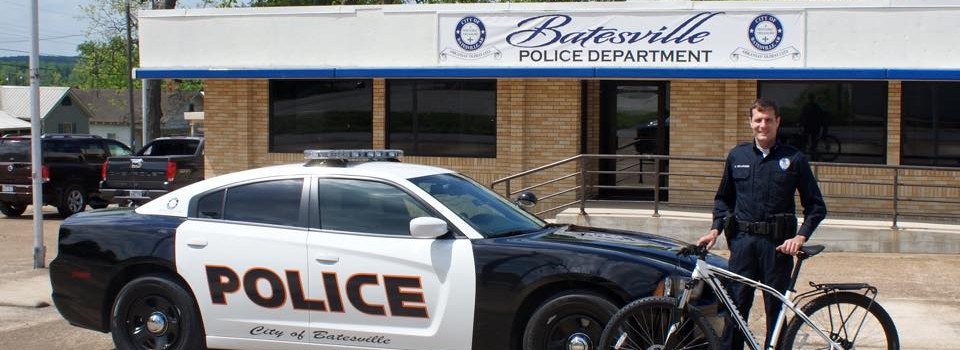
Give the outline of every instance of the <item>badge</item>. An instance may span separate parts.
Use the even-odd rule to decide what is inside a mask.
[[[787,170],[790,166],[791,162],[790,162],[789,158],[783,158],[779,160],[779,165],[782,170]]]

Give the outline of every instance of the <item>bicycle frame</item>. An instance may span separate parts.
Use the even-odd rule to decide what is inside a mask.
[[[800,310],[791,299],[792,292],[789,290],[783,294],[769,286],[715,266],[711,265],[698,258],[692,276],[691,284],[696,281],[702,281],[710,286],[719,299],[728,309],[742,332],[749,340],[748,345],[754,350],[761,350],[761,345],[757,343],[757,339],[753,334],[731,298],[720,283],[720,278],[725,278],[744,285],[758,288],[764,292],[773,295],[781,301],[783,306],[779,312],[768,350],[773,350],[779,339],[780,333],[784,323],[786,310],[788,308],[810,326],[835,350],[842,350],[842,347],[823,332],[821,327]],[[678,309],[683,310],[689,301],[691,293],[691,288],[685,288],[678,303]],[[676,329],[676,324],[673,324],[668,332],[667,339],[671,337]]]

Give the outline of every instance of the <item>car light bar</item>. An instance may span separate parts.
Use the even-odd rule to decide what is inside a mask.
[[[402,150],[375,150],[370,149],[366,150],[304,150],[304,158],[309,161],[326,160],[353,161],[370,161],[397,160],[404,155]]]

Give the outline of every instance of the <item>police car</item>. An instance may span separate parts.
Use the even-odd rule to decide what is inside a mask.
[[[678,290],[680,276],[689,276],[693,261],[675,256],[682,242],[649,234],[549,224],[465,176],[446,169],[400,163],[401,151],[360,150],[352,151],[306,151],[307,162],[242,171],[208,179],[174,191],[135,209],[107,209],[71,215],[60,227],[58,257],[49,265],[54,303],[72,325],[110,333],[118,349],[567,349],[594,349],[606,321],[621,306],[634,299]]]

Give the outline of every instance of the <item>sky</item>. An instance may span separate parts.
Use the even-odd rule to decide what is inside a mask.
[[[79,6],[99,0],[37,0],[39,5],[39,50],[41,55],[72,56],[77,56],[76,46],[87,40],[85,35],[88,25],[86,17],[81,10]],[[25,56],[30,54],[31,46],[31,5],[33,0],[0,0],[0,56]],[[200,1],[186,0],[181,2],[194,5]]]

